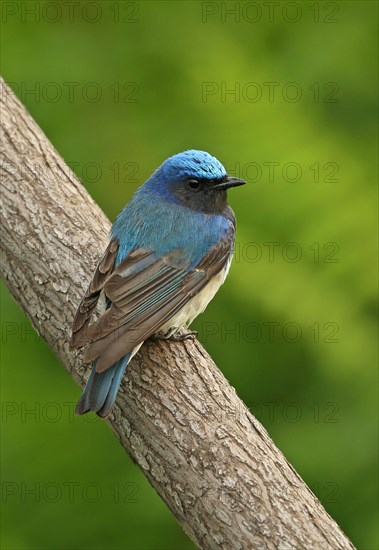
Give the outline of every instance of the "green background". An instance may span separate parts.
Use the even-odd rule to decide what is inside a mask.
[[[281,2],[279,7],[262,2],[151,2],[2,2],[2,74],[111,220],[148,176],[167,157],[188,147],[208,150],[223,162],[230,173],[247,178],[250,184],[229,194],[238,222],[236,257],[226,284],[204,314],[194,324],[200,339],[236,390],[268,430],[272,438],[359,549],[377,549],[377,503],[376,230],[376,78],[377,2]],[[80,392],[44,342],[30,330],[30,324],[2,286],[2,549],[188,549],[193,547],[167,508],[124,452],[106,425],[96,418],[73,418],[72,411]]]

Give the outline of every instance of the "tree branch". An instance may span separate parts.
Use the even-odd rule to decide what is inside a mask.
[[[183,343],[146,343],[128,368],[114,409],[107,421],[122,445],[141,469],[187,533],[198,546],[205,549],[350,549],[354,547],[270,439],[266,431],[251,414],[199,343],[187,341]],[[76,382],[82,385],[90,370],[82,364],[82,354],[70,352],[68,344],[73,315],[96,264],[106,245],[109,222],[10,89],[1,81],[2,183],[2,274],[11,293]]]

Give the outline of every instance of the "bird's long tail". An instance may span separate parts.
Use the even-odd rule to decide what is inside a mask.
[[[96,360],[93,364],[92,370],[85,387],[76,407],[76,414],[81,415],[91,411],[96,412],[99,416],[104,417],[108,416],[114,404],[118,390],[126,368],[132,354],[127,352],[119,361],[103,372],[96,372]]]

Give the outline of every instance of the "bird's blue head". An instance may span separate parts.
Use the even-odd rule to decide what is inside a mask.
[[[226,199],[226,189],[247,183],[240,179],[228,176],[224,167],[218,160],[207,152],[196,150],[188,150],[168,158],[154,173],[144,185],[164,199],[184,205],[195,210],[210,213],[218,213],[223,211],[227,204]]]

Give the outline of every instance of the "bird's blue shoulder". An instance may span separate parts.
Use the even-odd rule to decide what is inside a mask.
[[[111,230],[111,237],[119,241],[119,251],[116,261],[117,265],[121,261],[134,249],[141,248],[152,250],[156,256],[165,255],[175,250],[183,250],[188,258],[188,266],[195,265],[214,247],[224,238],[232,236],[234,239],[235,226],[234,217],[230,208],[223,214],[212,215],[194,211],[182,205],[173,203],[155,192],[146,183],[136,191],[132,198],[116,219]]]

